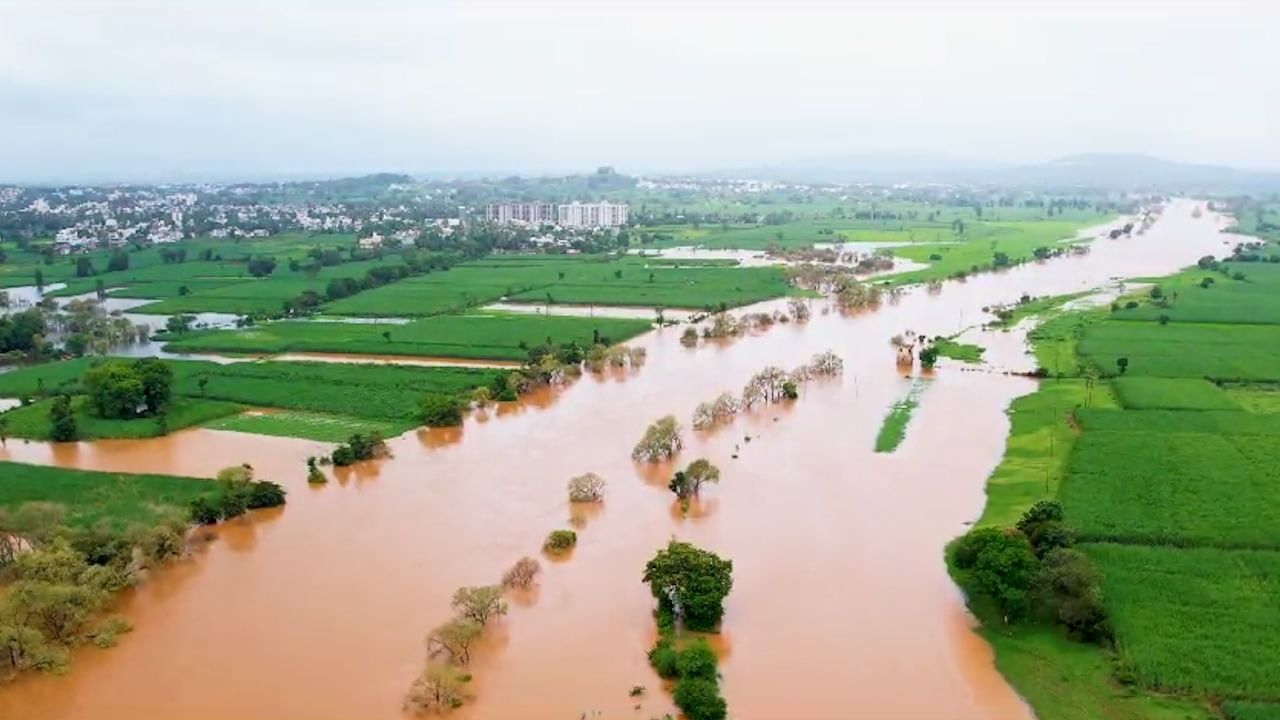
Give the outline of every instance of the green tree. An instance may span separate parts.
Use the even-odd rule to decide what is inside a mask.
[[[661,550],[646,565],[643,581],[649,584],[652,593],[659,603],[660,609],[682,619],[689,628],[695,630],[708,630],[714,628],[723,615],[723,600],[732,588],[732,562],[720,558],[715,554],[690,544],[672,540],[665,549]]]
[[[83,382],[90,406],[95,414],[104,418],[131,418],[137,416],[140,408],[144,408],[146,404],[146,397],[143,383],[136,372],[124,362],[111,361],[90,368],[84,375]]]
[[[1087,642],[1101,642],[1111,639],[1111,631],[1102,597],[1098,573],[1089,558],[1078,550],[1058,548],[1050,551],[1045,557],[1035,583],[1037,595],[1045,607],[1072,636]]]
[[[960,538],[952,548],[953,563],[962,574],[964,584],[972,590],[991,598],[1001,610],[1007,623],[1021,621],[1030,610],[1031,591],[1039,566],[1039,562],[1026,536],[1015,529],[993,528],[979,528]]]
[[[140,381],[143,389],[143,403],[145,407],[145,414],[152,415],[161,413],[167,408],[171,397],[174,374],[171,366],[160,359],[154,358],[144,358],[134,362],[131,368]]]
[[[107,268],[108,272],[120,272],[128,269],[129,265],[129,255],[122,249],[118,249],[113,252],[108,261]]]
[[[51,428],[50,435],[52,440],[62,442],[75,440],[78,435],[78,429],[71,403],[71,398],[65,394],[55,397],[50,408],[49,415]]]

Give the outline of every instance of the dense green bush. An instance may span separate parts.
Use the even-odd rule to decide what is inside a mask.
[[[457,397],[439,393],[428,393],[421,398],[419,405],[419,418],[423,424],[432,427],[444,427],[461,425],[463,418],[463,404]]]
[[[649,662],[657,674],[664,679],[673,679],[679,676],[679,654],[669,639],[660,637],[648,654]]]
[[[544,550],[554,553],[560,552],[564,552],[574,547],[577,539],[576,532],[569,530],[554,530],[548,536],[544,544]]]
[[[678,653],[676,665],[678,674],[681,678],[697,678],[715,680],[716,676],[717,657],[705,640],[698,638],[690,643]]]
[[[698,677],[682,678],[677,682],[674,692],[675,703],[689,720],[724,720],[727,714],[726,703],[720,695],[716,681]]]
[[[274,507],[285,504],[286,492],[283,487],[276,483],[268,481],[258,481],[251,485],[248,501],[248,508],[253,509]]]

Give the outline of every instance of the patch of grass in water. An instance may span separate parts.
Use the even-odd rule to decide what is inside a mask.
[[[919,396],[926,385],[926,381],[917,379],[903,398],[892,406],[882,425],[875,442],[875,453],[886,453],[893,452],[901,443],[905,439],[906,429],[914,409],[918,406]]]

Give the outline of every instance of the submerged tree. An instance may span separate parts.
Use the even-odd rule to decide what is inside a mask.
[[[707,460],[701,458],[692,462],[685,470],[676,472],[669,484],[669,489],[677,495],[682,500],[698,494],[702,485],[708,483],[718,483],[720,476],[720,470]]]
[[[587,473],[570,479],[568,486],[568,494],[570,502],[580,503],[599,502],[603,500],[605,484],[604,479],[594,473]]]
[[[672,540],[665,549],[660,551],[647,564],[642,580],[648,584],[661,609],[684,621],[688,628],[701,631],[713,629],[723,616],[723,600],[732,588],[732,562],[720,558],[713,553],[690,544]]]
[[[446,652],[451,662],[461,665],[469,664],[471,646],[481,635],[483,628],[481,624],[470,618],[460,617],[451,620],[434,629],[427,637],[427,646],[430,657]]]
[[[541,567],[536,559],[526,556],[517,561],[503,576],[502,585],[507,588],[517,588],[521,589],[530,587],[536,579],[537,575],[541,572]]]
[[[656,462],[668,460],[681,449],[683,443],[680,433],[680,427],[674,416],[669,415],[662,418],[650,425],[639,443],[633,449],[632,458],[639,461]]]
[[[483,627],[493,617],[502,615],[507,612],[507,605],[502,593],[501,586],[493,585],[491,586],[472,586],[459,588],[455,593],[452,602],[452,607],[459,612],[461,616],[473,620]]]
[[[412,683],[404,701],[404,709],[410,713],[423,714],[429,712],[446,713],[463,705],[466,700],[466,685],[471,678],[450,663],[429,664],[422,674]]]

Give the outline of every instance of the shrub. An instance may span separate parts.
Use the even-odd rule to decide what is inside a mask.
[[[554,530],[548,536],[544,544],[544,550],[553,553],[561,553],[573,548],[576,544],[576,533],[571,530]]]
[[[424,395],[419,404],[419,417],[422,423],[431,427],[445,427],[461,425],[463,416],[463,405],[457,398],[441,393],[429,393]]]
[[[606,484],[604,480],[594,473],[587,473],[571,479],[568,484],[568,494],[570,502],[582,503],[593,502],[599,502],[603,500],[604,490]]]
[[[323,484],[327,482],[327,479],[321,470],[317,466],[317,459],[313,456],[307,458],[307,482],[310,484]]]
[[[716,681],[703,678],[682,678],[677,684],[674,691],[674,701],[688,720],[724,720],[727,714],[727,708],[724,700],[720,695]]]
[[[677,677],[679,672],[678,667],[679,654],[668,638],[660,637],[648,654],[649,662],[657,674],[664,679],[673,679]]]
[[[193,523],[204,525],[215,524],[221,519],[221,508],[219,503],[210,497],[200,496],[190,501],[190,517]]]
[[[78,437],[78,427],[71,404],[70,396],[60,395],[53,400],[49,413],[49,418],[51,426],[50,436],[53,441],[59,442],[72,441]]]
[[[359,461],[388,456],[389,452],[384,441],[377,433],[364,434],[356,433],[351,436],[346,444],[340,446],[333,451],[331,458],[334,466],[347,466]]]
[[[678,653],[676,665],[678,673],[681,678],[701,678],[715,681],[716,675],[717,657],[708,644],[704,639],[698,638]]]
[[[526,588],[532,585],[541,569],[540,564],[533,558],[526,556],[517,561],[503,576],[502,585],[507,588]]]
[[[279,484],[268,481],[259,481],[251,484],[248,500],[248,508],[253,509],[259,509],[279,506],[285,504],[286,491]]]

